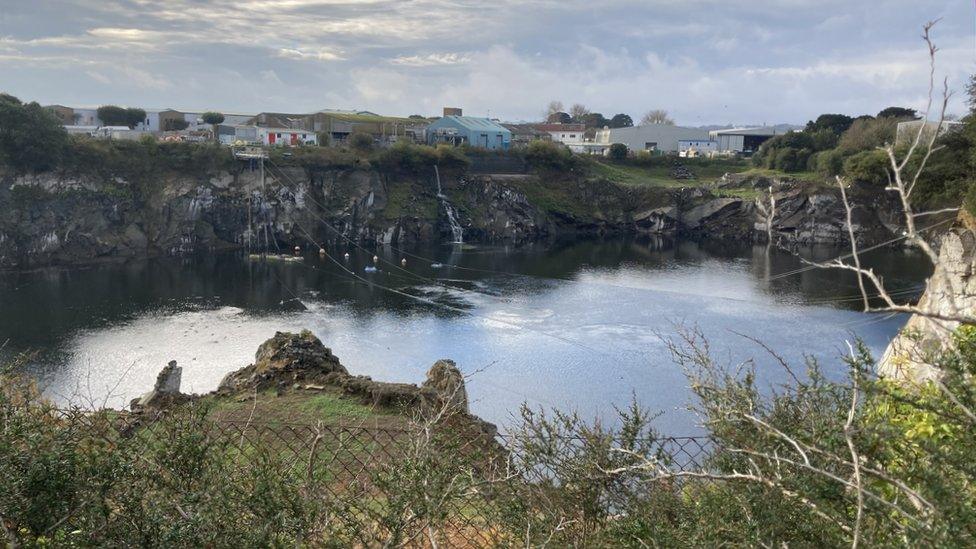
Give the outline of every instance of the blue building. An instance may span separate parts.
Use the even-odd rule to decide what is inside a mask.
[[[445,115],[428,126],[427,131],[427,143],[433,145],[446,143],[457,146],[467,144],[473,147],[495,150],[508,150],[511,144],[511,131],[497,123],[487,118],[462,116],[460,109],[445,109]]]

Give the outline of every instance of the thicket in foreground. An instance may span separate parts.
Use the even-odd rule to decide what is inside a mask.
[[[758,546],[971,546],[976,534],[974,409],[976,405],[976,328],[959,328],[953,348],[933,358],[945,375],[919,386],[898,385],[872,377],[873,362],[864,349],[854,345],[848,358],[850,378],[831,382],[812,361],[802,375],[783,360],[795,381],[771,394],[760,391],[750,365],[718,365],[698,332],[688,330],[670,348],[687,369],[709,439],[664,439],[649,426],[652,418],[636,404],[621,412],[613,427],[587,422],[574,415],[523,410],[520,425],[497,442],[468,434],[442,413],[419,415],[408,430],[380,430],[357,425],[298,425],[223,421],[199,401],[158,415],[56,410],[38,396],[31,384],[8,372],[0,385],[0,532],[10,545],[323,546],[711,546],[719,544]]]

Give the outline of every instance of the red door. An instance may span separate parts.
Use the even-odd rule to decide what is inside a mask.
[[[294,146],[298,145],[298,134],[294,133],[290,134],[291,140],[291,145]]]
[[[268,136],[268,143],[271,144],[275,144],[276,140],[276,134],[274,133],[269,133]]]

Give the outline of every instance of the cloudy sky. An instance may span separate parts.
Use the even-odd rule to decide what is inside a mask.
[[[967,75],[976,72],[976,8],[971,0],[143,0],[0,0],[0,90],[29,100],[78,106],[112,103],[151,108],[211,109],[246,113],[264,111],[306,112],[327,108],[366,109],[387,114],[437,114],[444,105],[462,106],[469,115],[487,115],[513,121],[537,119],[549,101],[580,102],[597,112],[639,114],[653,108],[667,109],[678,122],[686,125],[802,122],[822,112],[875,113],[889,104],[920,106],[925,102],[927,60],[920,34],[924,22],[942,17],[934,35],[940,47],[939,70],[959,92],[953,108],[962,112],[962,91]]]

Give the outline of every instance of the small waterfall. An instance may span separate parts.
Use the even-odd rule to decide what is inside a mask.
[[[437,196],[443,205],[445,209],[452,233],[453,243],[458,244],[463,243],[463,229],[459,223],[457,213],[454,207],[443,193],[439,176],[439,169],[435,163],[434,167],[437,186]]]

